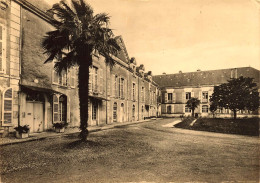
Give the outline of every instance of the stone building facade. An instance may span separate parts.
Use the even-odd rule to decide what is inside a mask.
[[[35,0],[0,0],[0,44],[1,48],[0,61],[0,120],[1,118],[0,134],[4,136],[11,132],[15,126],[22,125],[30,125],[30,132],[41,132],[52,128],[53,123],[62,121],[67,123],[71,126],[79,126],[79,105],[77,81],[77,67],[73,67],[59,75],[54,71],[54,62],[45,64],[46,56],[41,46],[41,42],[45,33],[53,29],[50,23],[51,18],[46,10],[50,8],[43,1]],[[100,59],[94,58],[93,64],[90,70],[89,97],[89,125],[102,125],[117,122],[135,121],[144,119],[144,118],[158,115],[158,105],[157,96],[159,92],[158,87],[152,80],[151,73],[144,73],[144,67],[137,67],[135,59],[129,59],[122,37],[118,36],[117,41],[121,45],[122,49],[119,55],[113,58],[117,61],[113,67],[108,66],[102,56]]]
[[[191,115],[191,109],[186,106],[186,102],[192,97],[198,98],[201,102],[194,112],[198,114],[198,116],[210,116],[212,115],[209,109],[210,105],[209,99],[213,93],[214,87],[215,86],[225,83],[232,78],[237,78],[241,76],[254,78],[254,82],[256,82],[259,90],[260,82],[260,71],[251,67],[244,67],[240,68],[236,68],[216,70],[206,71],[201,71],[185,73],[180,72],[176,74],[166,74],[153,76],[153,80],[159,85],[162,93],[162,105],[161,103],[162,116],[170,117],[174,116],[178,117],[182,115],[187,116]],[[234,113],[230,110],[226,109],[219,109],[215,112],[217,117],[231,117]],[[237,115],[240,117],[251,116],[255,116],[259,115],[259,110],[253,112],[247,111],[239,111]]]

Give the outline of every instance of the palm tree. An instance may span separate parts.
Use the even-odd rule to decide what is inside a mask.
[[[192,98],[189,99],[186,104],[188,108],[189,107],[192,111],[192,117],[194,117],[194,111],[198,106],[200,104],[200,100],[197,98],[192,97]]]
[[[47,33],[42,42],[42,46],[48,56],[48,57],[45,63],[52,62],[54,59],[57,60],[54,67],[58,73],[68,69],[75,65],[79,67],[78,76],[79,100],[80,114],[80,138],[85,141],[88,135],[88,112],[89,68],[92,64],[94,56],[98,58],[102,55],[105,59],[107,64],[114,65],[113,55],[116,55],[120,48],[115,39],[111,29],[108,26],[110,18],[107,14],[103,13],[94,15],[92,7],[83,0],[71,0],[71,7],[66,2],[62,1],[54,5],[49,11],[53,16],[52,24],[55,29]]]

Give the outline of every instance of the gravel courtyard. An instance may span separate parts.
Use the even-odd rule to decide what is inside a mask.
[[[166,127],[163,127],[163,125],[173,122],[173,119],[162,119],[133,125],[123,126],[103,131],[95,132],[90,134],[88,143],[83,143],[78,141],[77,134],[56,138],[30,142],[0,147],[1,161],[1,182],[9,183],[22,182],[28,182],[32,183],[37,182],[106,182],[219,182],[228,181],[259,182],[259,139],[255,137],[219,134],[206,132],[196,132]]]

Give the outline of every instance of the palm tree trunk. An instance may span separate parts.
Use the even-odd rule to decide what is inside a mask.
[[[234,110],[233,111],[234,115],[234,119],[238,118],[237,117],[237,113],[236,109]]]
[[[83,59],[85,60],[81,62],[79,66],[78,80],[79,96],[80,115],[80,128],[81,132],[80,133],[80,137],[82,141],[87,141],[87,138],[89,133],[87,128],[88,126],[88,102],[89,95],[88,97],[89,91],[89,67],[91,62],[92,64],[92,57],[91,56],[88,56]],[[86,61],[87,58],[90,61]]]

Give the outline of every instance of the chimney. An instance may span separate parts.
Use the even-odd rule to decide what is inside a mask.
[[[183,72],[180,70],[179,73],[180,74]]]
[[[164,75],[166,75],[166,72],[161,73]]]
[[[202,71],[199,69],[197,69],[197,72]]]

